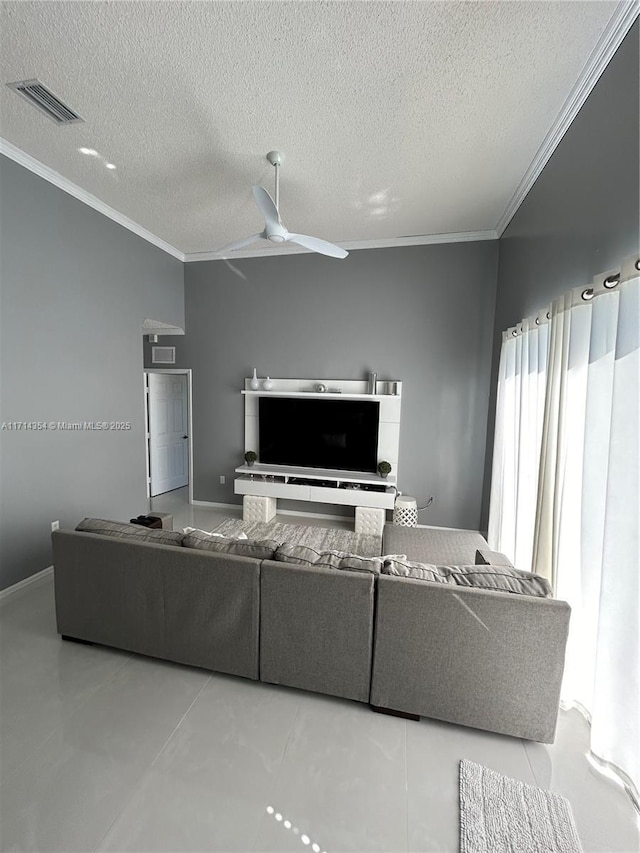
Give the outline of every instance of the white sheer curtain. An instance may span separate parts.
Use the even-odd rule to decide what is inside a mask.
[[[504,332],[499,370],[488,539],[492,548],[506,554],[516,566],[527,570],[531,568],[539,464],[544,408],[549,336],[548,318],[545,311],[536,317]]]
[[[640,282],[635,259],[628,259],[620,280],[600,278],[599,283],[566,293],[536,318],[504,333],[499,376],[489,530],[490,545],[511,557],[515,565],[550,578],[556,597],[569,601],[572,611],[562,693],[563,704],[579,707],[591,721],[591,752],[600,764],[609,765],[622,778],[637,804],[640,779]]]
[[[549,359],[535,529],[533,570],[552,579],[556,596],[571,603],[572,611],[562,696],[565,703],[577,705],[591,717],[591,749],[596,758],[617,768],[637,799],[640,782],[640,462],[640,278],[636,277],[607,290],[602,285],[593,288],[593,297],[585,302],[582,287],[553,302]]]

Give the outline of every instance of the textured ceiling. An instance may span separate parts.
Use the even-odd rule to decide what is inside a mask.
[[[206,252],[263,228],[250,191],[254,182],[273,188],[273,170],[263,157],[273,147],[286,154],[281,174],[281,215],[289,229],[337,242],[494,230],[618,6],[613,2],[293,2],[48,2],[2,2],[0,75],[3,83],[37,77],[85,119],[85,123],[59,128],[4,85],[0,86],[0,134],[9,142],[184,253]],[[95,149],[101,157],[81,156],[79,146]]]

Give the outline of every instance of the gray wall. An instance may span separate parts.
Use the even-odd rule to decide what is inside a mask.
[[[184,326],[183,264],[5,157],[0,157],[0,287],[1,421],[131,421],[131,432],[97,432],[1,431],[0,588],[4,588],[50,565],[50,521],[59,519],[62,526],[74,526],[85,515],[127,518],[146,510],[145,451],[142,379],[143,348],[141,326],[145,317]]]
[[[597,273],[617,267],[624,257],[638,251],[639,219],[639,25],[636,21],[500,240],[491,397],[491,420],[487,444],[483,526],[487,524],[492,454],[496,383],[502,330],[537,311],[567,289],[590,282]]]
[[[239,392],[254,365],[262,377],[361,379],[372,369],[382,378],[403,380],[403,394],[399,486],[422,501],[434,494],[434,506],[420,515],[421,523],[477,529],[480,518],[497,262],[497,241],[432,246],[359,250],[342,262],[312,254],[233,261],[233,268],[220,260],[185,265],[186,336],[180,351],[180,365],[193,368],[195,499],[219,502],[240,502],[233,492],[233,468],[242,461],[244,420],[243,399]],[[303,509],[337,515],[339,509],[330,505],[302,505]],[[219,474],[226,474],[227,486],[219,485]]]

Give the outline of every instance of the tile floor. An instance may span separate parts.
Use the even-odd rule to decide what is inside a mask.
[[[587,726],[577,712],[561,712],[556,743],[542,745],[423,719],[419,724],[376,714],[358,703],[224,676],[99,647],[62,642],[56,634],[51,577],[5,599],[0,605],[1,674],[0,693],[0,850],[7,851],[279,851],[295,853],[328,851],[458,851],[458,763],[461,758],[471,759],[512,777],[559,792],[570,800],[585,853],[640,850],[637,813],[616,784],[600,776],[586,760]],[[153,508],[175,512],[176,526],[214,527],[230,511],[180,505],[181,496],[174,493],[155,500]]]

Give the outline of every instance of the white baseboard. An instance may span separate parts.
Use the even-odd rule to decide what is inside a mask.
[[[416,527],[424,529],[445,530],[455,532],[468,532],[477,533],[480,531],[464,528],[453,528],[445,526],[428,525],[422,524],[417,524]]]
[[[232,504],[226,503],[197,500],[194,499],[190,501],[190,505],[196,506],[216,508],[242,510],[242,504],[238,504],[236,503]]]
[[[52,565],[43,570],[20,581],[15,584],[0,591],[0,601],[5,599],[22,590],[32,585],[37,584],[43,581],[53,573],[54,566]]]

